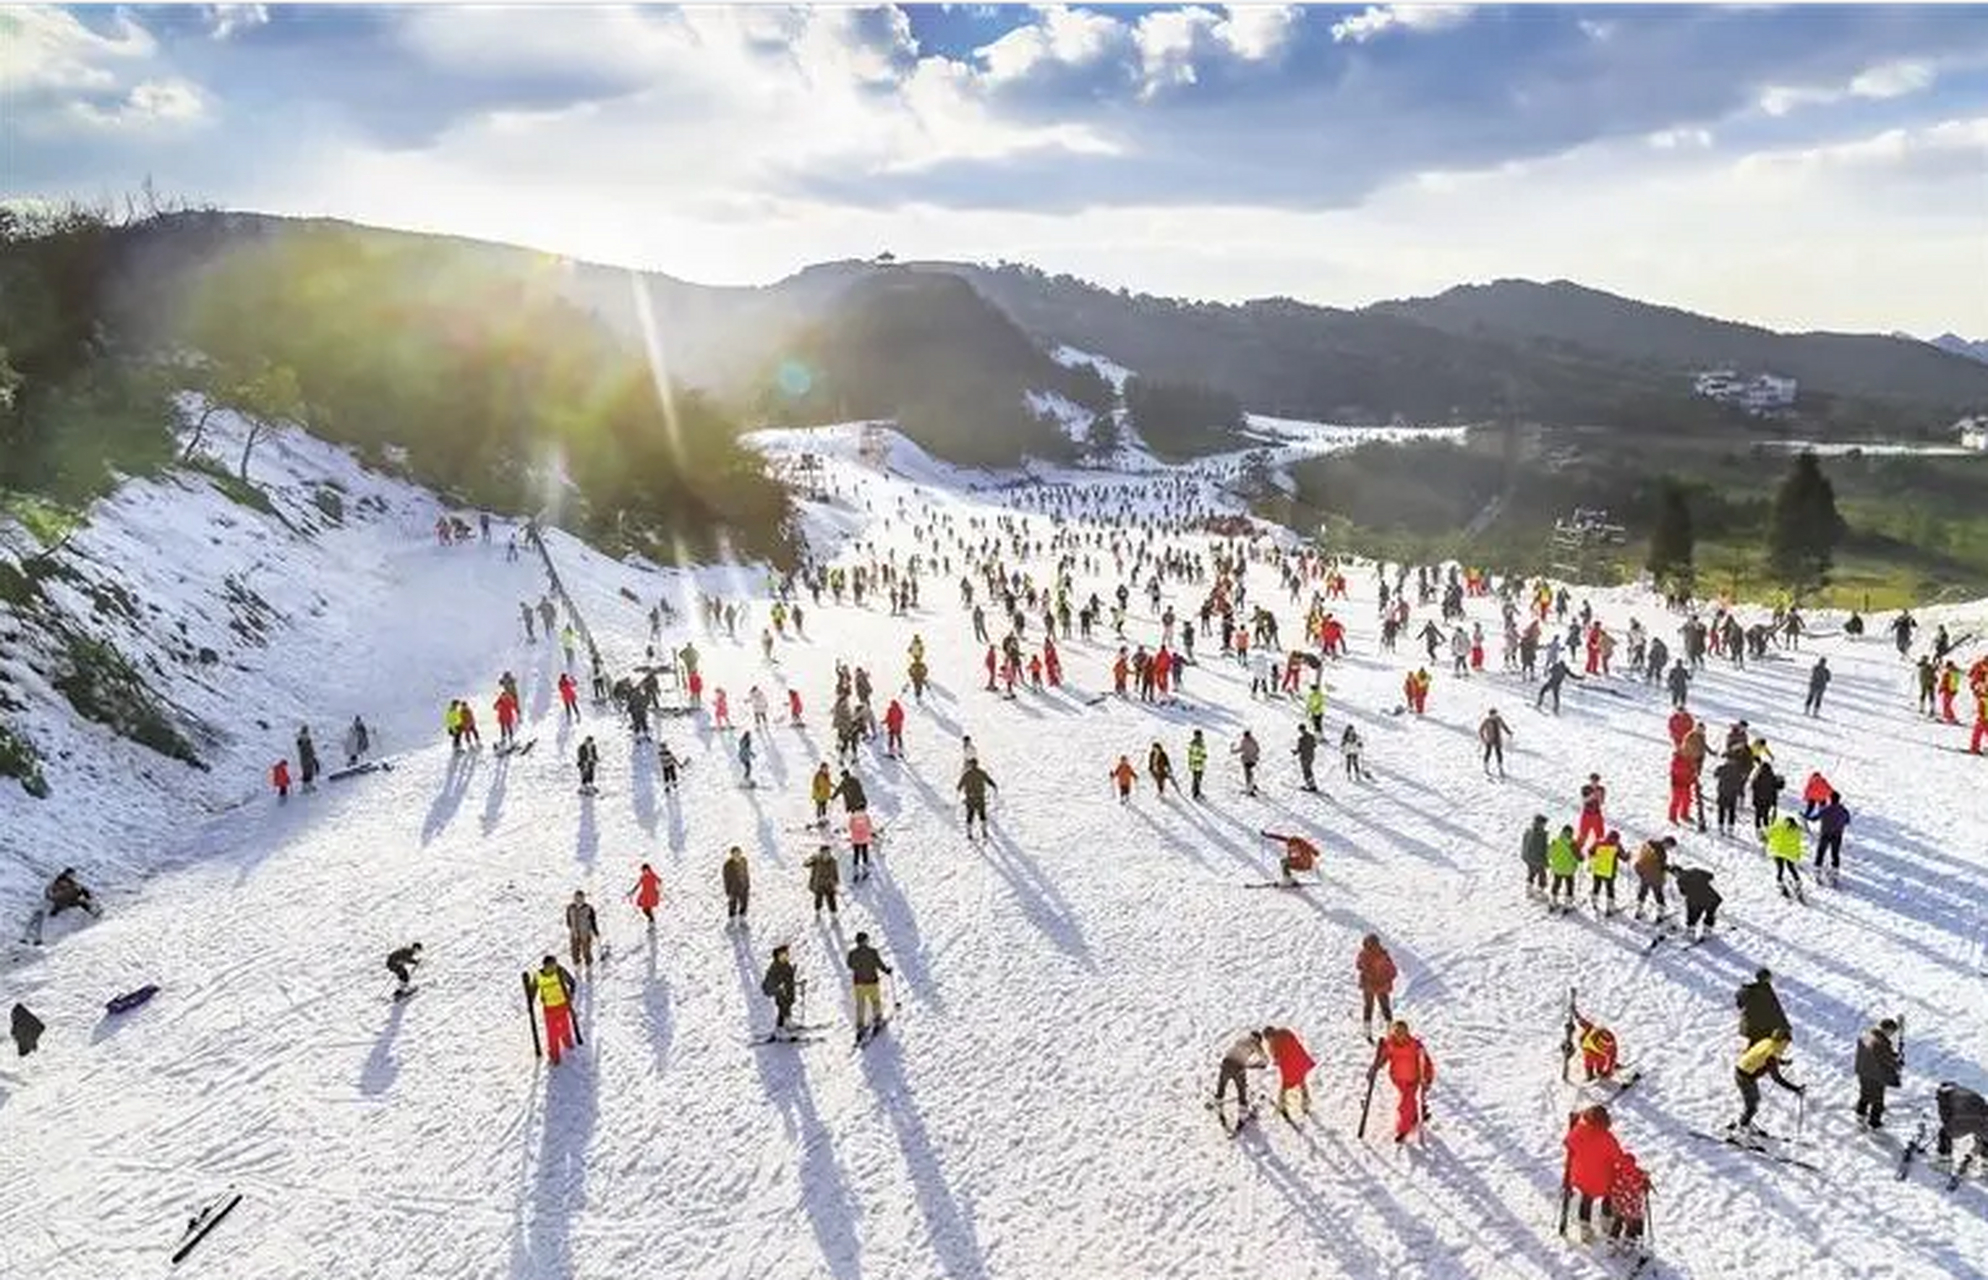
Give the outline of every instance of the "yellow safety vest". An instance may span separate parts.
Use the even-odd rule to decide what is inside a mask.
[[[535,975],[541,1003],[547,1008],[563,1006],[567,1001],[563,980],[557,969],[549,971],[543,969]]]

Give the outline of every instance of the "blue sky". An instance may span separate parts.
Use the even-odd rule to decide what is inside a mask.
[[[142,182],[208,204],[350,218],[498,239],[720,283],[765,282],[821,258],[875,254],[1019,260],[1160,294],[1231,299],[1277,294],[1345,306],[1504,276],[1558,277],[1775,326],[1988,333],[1988,6],[916,6],[870,8],[185,6],[11,9],[0,15],[0,197],[45,199],[127,192]]]

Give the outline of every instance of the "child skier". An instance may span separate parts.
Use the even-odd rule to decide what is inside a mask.
[[[1116,765],[1107,775],[1115,784],[1121,804],[1129,803],[1136,778],[1136,773],[1127,756],[1121,755]]]
[[[1374,1040],[1371,1023],[1377,1005],[1384,1023],[1391,1024],[1393,1020],[1391,993],[1398,972],[1395,963],[1376,935],[1370,933],[1364,937],[1356,961],[1356,970],[1362,997],[1363,1034],[1370,1043]]]
[[[631,891],[635,905],[643,914],[652,928],[655,922],[655,910],[660,903],[661,891],[660,877],[647,862],[640,865],[637,884]]]

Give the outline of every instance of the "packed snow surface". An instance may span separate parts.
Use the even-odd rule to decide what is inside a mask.
[[[127,745],[77,736],[107,767],[59,772],[50,802],[8,796],[0,817],[37,869],[71,862],[111,894],[103,920],[52,924],[47,947],[10,960],[0,984],[49,1023],[40,1051],[0,1075],[0,1276],[61,1280],[162,1275],[188,1215],[231,1184],[247,1197],[177,1272],[198,1277],[875,1277],[1608,1277],[1624,1269],[1556,1235],[1561,1135],[1569,1105],[1599,1096],[1561,1084],[1560,1027],[1570,985],[1648,1076],[1615,1105],[1616,1132],[1650,1172],[1658,1277],[1968,1277],[1988,1270],[1988,1194],[1920,1167],[1897,1181],[1898,1150],[1942,1080],[1988,1077],[1988,1002],[1982,995],[1984,761],[1960,753],[1961,731],[1914,716],[1907,668],[1884,638],[1822,638],[1739,671],[1714,658],[1691,697],[1715,732],[1746,716],[1795,787],[1821,769],[1854,809],[1841,887],[1787,902],[1752,844],[1681,832],[1681,861],[1715,868],[1727,902],[1712,942],[1647,949],[1648,927],[1621,917],[1548,918],[1524,893],[1517,838],[1532,813],[1570,822],[1588,772],[1605,775],[1611,820],[1633,844],[1664,830],[1668,699],[1622,677],[1568,685],[1563,715],[1539,713],[1515,676],[1436,677],[1427,717],[1390,715],[1419,647],[1379,654],[1371,570],[1351,571],[1350,657],[1329,666],[1322,796],[1296,789],[1295,702],[1249,697],[1247,673],[1201,644],[1177,704],[1105,699],[1114,640],[1063,642],[1066,687],[1007,700],[988,692],[960,593],[962,547],[1011,517],[1047,543],[1046,486],[960,475],[894,439],[886,471],[856,463],[856,429],[762,434],[762,448],[822,453],[834,495],[804,518],[835,563],[945,556],[911,614],[803,598],[807,634],[760,658],[767,575],[744,565],[700,570],[696,587],[752,603],[735,641],[697,625],[688,576],[619,563],[555,534],[555,564],[616,671],[642,656],[648,605],[668,593],[706,672],[744,725],[754,683],[773,700],[752,790],[740,789],[734,739],[704,716],[660,721],[659,736],[690,761],[676,795],[604,709],[561,723],[556,645],[525,643],[516,610],[545,589],[541,565],[492,545],[437,546],[417,493],[355,472],[341,482],[389,503],[376,519],[261,548],[193,534],[224,500],[137,485],[97,515],[102,539],[166,606],[208,601],[210,580],[260,556],[288,629],[265,649],[233,650],[201,714],[233,725],[206,780],[141,763]],[[882,832],[874,878],[846,883],[839,918],[815,919],[804,890],[810,772],[833,752],[826,726],[835,660],[866,666],[909,713],[903,762],[866,743],[858,769]],[[1733,1118],[1734,987],[1766,965],[1795,1025],[1793,1077],[1811,1083],[1800,1149],[1819,1174],[1688,1136]],[[1396,1002],[1437,1063],[1426,1146],[1396,1150],[1386,1081],[1365,1141],[1354,1138],[1366,1064],[1352,960],[1365,933],[1379,933],[1402,969]],[[1308,1122],[1263,1116],[1232,1141],[1205,1108],[1224,1047],[1266,1022],[1296,1028],[1319,1061]],[[562,908],[577,888],[599,905],[612,953],[581,986],[583,1047],[555,1069],[533,1057],[518,974],[563,944]],[[328,758],[354,711],[378,722],[393,768],[276,802],[262,778],[306,719]],[[1908,1070],[1883,1138],[1853,1131],[1850,1051],[1870,1022],[1905,1014]],[[530,755],[452,754],[439,726],[447,698],[471,696],[491,742],[490,700],[502,669],[521,681]],[[1193,727],[1211,743],[1207,801],[1112,796],[1106,769],[1163,741],[1179,767]],[[841,957],[865,929],[895,967],[889,1031],[857,1050]],[[792,944],[821,1044],[752,1048],[771,1016],[759,979],[778,942]],[[1111,512],[1163,516],[1169,502],[1219,500],[1204,476],[1064,477],[1110,490]],[[955,792],[964,733],[999,786],[988,841],[963,838]],[[1325,850],[1316,888],[1251,892],[1276,866],[1264,829],[1304,832]],[[750,929],[726,929],[718,862],[737,843],[754,866]],[[1676,619],[1640,590],[1588,593],[1618,632],[1634,616],[1673,641]],[[1474,726],[1494,706],[1517,730],[1505,782],[1482,774]],[[385,952],[415,939],[427,950],[417,995],[392,1003]],[[1366,738],[1373,784],[1343,780],[1332,747],[1349,719]],[[1264,743],[1263,795],[1246,798],[1229,749],[1246,727]],[[1293,641],[1302,613],[1259,562],[1247,581]],[[646,859],[665,881],[654,932],[623,898]],[[911,637],[923,636],[935,684],[921,706],[900,690]],[[1108,547],[1085,545],[1076,601],[1118,584]],[[1808,665],[1821,652],[1837,671],[1819,720],[1799,714]],[[592,734],[604,757],[598,798],[577,796],[573,753]],[[1793,1097],[1768,1086],[1763,1127],[1793,1133]],[[1160,631],[1136,583],[1126,632],[1150,646]],[[300,441],[283,453],[285,484],[330,460]],[[121,1017],[102,1002],[148,981],[162,992]],[[10,921],[33,890],[19,875],[5,883]],[[1185,618],[1201,589],[1174,582],[1166,596]],[[783,723],[788,684],[806,700],[803,726]],[[1967,632],[1984,609],[1929,610]],[[1495,651],[1496,603],[1471,600]]]

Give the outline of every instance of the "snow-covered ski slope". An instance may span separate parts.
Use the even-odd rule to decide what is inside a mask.
[[[1623,1270],[1556,1236],[1560,1131],[1574,1093],[1560,1084],[1560,1021],[1570,983],[1649,1074],[1617,1107],[1617,1131],[1650,1172],[1660,1277],[1966,1277],[1988,1269],[1988,1194],[1975,1182],[1950,1195],[1926,1167],[1896,1182],[1897,1149],[1941,1080],[1988,1077],[1988,1007],[1980,977],[1986,764],[1956,751],[1960,732],[1913,718],[1905,668],[1885,641],[1814,640],[1800,659],[1709,669],[1692,700],[1716,729],[1747,716],[1795,785],[1820,767],[1856,809],[1841,889],[1786,902],[1753,848],[1684,832],[1682,860],[1715,867],[1728,901],[1714,942],[1652,951],[1626,917],[1550,919],[1522,894],[1517,835],[1533,812],[1571,821],[1579,782],[1602,771],[1614,820],[1631,841],[1664,829],[1667,699],[1621,680],[1570,686],[1561,717],[1538,714],[1512,678],[1437,676],[1427,718],[1390,716],[1411,651],[1378,657],[1370,572],[1352,573],[1351,658],[1328,668],[1327,744],[1350,718],[1366,737],[1375,784],[1345,783],[1327,745],[1319,797],[1296,790],[1295,703],[1251,701],[1242,670],[1201,657],[1177,706],[1088,700],[1109,687],[1110,643],[1065,643],[1066,688],[1007,701],[989,693],[957,589],[959,546],[1039,489],[976,487],[900,442],[885,476],[855,466],[853,429],[766,439],[824,453],[841,503],[807,515],[841,563],[912,550],[952,557],[912,615],[807,601],[806,636],[760,661],[764,576],[713,568],[702,584],[757,597],[737,643],[694,630],[708,680],[748,724],[747,688],[801,689],[807,724],[760,733],[759,789],[739,789],[732,740],[703,719],[662,721],[660,736],[691,761],[674,798],[623,729],[598,716],[558,723],[555,649],[523,644],[515,607],[541,590],[540,570],[495,548],[439,548],[417,519],[336,544],[294,576],[365,579],[367,613],[325,620],[323,693],[265,709],[271,677],[241,674],[238,713],[268,716],[278,752],[297,713],[407,717],[391,771],[222,812],[158,852],[167,869],[0,980],[50,1024],[39,1054],[7,1062],[0,1105],[0,1275],[52,1280],[159,1275],[193,1209],[232,1183],[247,1197],[177,1272],[202,1277],[1245,1277],[1603,1277]],[[937,690],[909,710],[904,763],[866,747],[858,770],[883,829],[874,879],[845,891],[839,920],[813,920],[803,888],[809,773],[833,752],[826,725],[833,662],[864,664],[895,695],[913,633],[923,635]],[[1794,1078],[1811,1082],[1803,1148],[1819,1176],[1686,1136],[1733,1117],[1734,986],[1768,965],[1796,1028]],[[1426,1041],[1440,1072],[1426,1149],[1393,1150],[1385,1081],[1366,1143],[1353,1139],[1364,1067],[1352,959],[1365,932],[1381,934],[1402,968],[1396,1009]],[[1228,1041],[1264,1022],[1297,1028],[1319,1060],[1311,1123],[1295,1129],[1270,1113],[1231,1141],[1203,1107]],[[518,972],[562,943],[561,909],[576,888],[599,904],[613,950],[580,998],[586,1046],[555,1070],[532,1057]],[[622,566],[560,538],[553,555],[607,653],[624,663],[647,642],[641,610],[677,578]],[[1852,1132],[1850,1047],[1870,1020],[1905,1013],[1908,1071],[1883,1140]],[[437,726],[445,698],[474,690],[487,741],[497,672],[520,676],[534,752],[452,758]],[[1163,740],[1179,767],[1194,726],[1211,741],[1208,802],[1111,797],[1105,770]],[[759,978],[774,944],[790,942],[827,1038],[807,1048],[747,1046],[771,1018]],[[858,1052],[839,958],[863,928],[897,969],[891,1030]],[[1318,888],[1252,892],[1276,865],[1261,828],[1305,831],[1326,850]],[[965,841],[953,792],[965,733],[998,784],[990,841]],[[79,835],[35,827],[42,859],[97,866],[85,807],[123,804],[108,787],[53,802]],[[718,861],[737,842],[754,863],[750,931],[726,931]],[[1483,778],[1473,727],[1495,705],[1517,729],[1508,782]],[[392,1004],[382,956],[417,938],[428,951],[418,995]],[[1670,628],[1659,604],[1627,590],[1592,594],[1604,619]],[[1227,748],[1249,726],[1265,744],[1264,795],[1246,798]],[[666,888],[653,938],[623,897],[646,859]],[[1811,652],[1838,670],[1820,721],[1798,714]],[[602,746],[601,796],[577,797],[572,750],[590,732]],[[1259,565],[1250,585],[1293,637],[1300,613]],[[1085,476],[1152,512],[1163,480]],[[110,1020],[101,1001],[148,980],[164,988],[147,1007]],[[1768,1087],[1762,1126],[1792,1132],[1793,1097]],[[1129,634],[1150,644],[1159,630],[1135,589]],[[1988,609],[1929,611],[1968,631]]]

